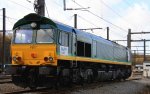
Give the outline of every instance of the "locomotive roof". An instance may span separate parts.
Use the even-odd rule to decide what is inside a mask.
[[[102,42],[102,43],[109,44],[109,45],[113,45],[114,46],[115,45],[115,46],[119,46],[119,47],[125,47],[117,43],[103,38],[101,36],[97,36],[97,35],[86,32],[78,29],[77,29],[70,26],[57,21],[54,21],[58,29],[65,31],[65,32],[72,32],[73,29],[74,29],[77,35],[87,36],[86,37],[90,38],[98,42]],[[126,47],[125,48],[126,48]]]
[[[55,27],[56,27],[56,24],[51,20],[45,17],[38,15],[34,13],[31,13],[25,16],[14,24],[13,29],[17,28],[17,27],[22,25],[29,24],[32,22],[42,23],[46,24],[50,24]]]
[[[117,46],[122,46],[118,44],[111,41],[105,39],[99,36],[86,32],[82,31],[78,29],[76,29],[72,27],[56,21],[50,19],[45,17],[40,16],[34,13],[30,13],[32,14],[29,14],[25,16],[23,16],[25,17],[16,22],[13,28],[14,29],[19,26],[26,24],[28,24],[34,21],[37,22],[50,24],[56,28],[57,28],[66,32],[72,32],[73,28],[78,36],[79,35],[80,35],[90,39],[95,40],[98,42],[101,42],[106,44],[113,45],[115,44]]]
[[[54,21],[56,24],[58,29],[62,30],[66,32],[72,32],[73,29],[74,29],[77,35],[80,35],[85,36],[99,42],[102,42],[106,44],[106,43],[110,45],[113,45],[113,42],[103,38],[100,36],[95,35],[81,30],[77,29],[76,29],[72,27],[56,21]]]

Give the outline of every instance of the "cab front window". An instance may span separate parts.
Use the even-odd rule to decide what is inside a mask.
[[[54,34],[54,29],[40,29],[38,30],[37,31],[37,35],[36,42],[39,43],[53,43],[54,41],[54,36],[53,38]]]
[[[48,24],[39,24],[36,26],[36,25],[31,23],[32,24],[29,24],[23,25],[19,27],[15,30],[14,39],[13,37],[13,42],[17,44],[22,43],[26,44],[35,43],[54,43],[55,39],[54,41],[54,37],[56,33],[55,34],[55,29],[53,28]],[[35,27],[33,28],[34,25],[37,27]]]
[[[28,29],[19,29],[15,31],[16,33],[15,32],[15,37],[14,42],[17,43],[31,43],[32,41],[32,39],[33,31]]]

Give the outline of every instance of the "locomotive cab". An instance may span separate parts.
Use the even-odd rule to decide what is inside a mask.
[[[46,19],[41,17],[35,14],[29,14],[15,24],[13,29],[14,29],[12,42],[11,47],[12,67],[11,71],[12,77],[13,82],[17,85],[24,87],[28,86],[32,88],[35,87],[37,87],[36,83],[39,82],[38,85],[38,87],[40,83],[41,85],[45,84],[44,81],[47,83],[46,81],[47,77],[45,76],[51,76],[51,78],[56,75],[57,58],[56,55],[56,45],[57,41],[56,37],[57,33],[57,29],[55,29],[55,25],[52,21],[48,20],[44,20]],[[33,80],[34,78],[34,82]]]
[[[12,61],[14,65],[34,65],[57,65],[56,60],[56,47],[55,42],[56,44],[56,39],[55,37],[57,32],[55,28],[54,30],[53,27],[47,24],[43,24],[39,25],[39,28],[33,28],[32,25],[36,26],[36,24],[35,22],[31,22],[31,24],[28,24],[17,27],[14,32],[14,37],[12,41],[12,47],[11,45],[12,55]]]

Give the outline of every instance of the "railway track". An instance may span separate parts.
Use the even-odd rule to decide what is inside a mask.
[[[0,77],[0,84],[4,84],[9,83],[7,84],[12,83],[11,76],[12,75],[7,75],[1,74]]]
[[[51,89],[49,88],[38,88],[40,89],[33,90],[27,89],[29,90],[22,90],[20,91],[8,92],[4,94],[23,94],[26,93],[24,94],[28,93],[32,93],[36,92],[34,93],[39,92],[43,92]]]
[[[85,83],[82,87],[82,85],[74,85],[71,87],[61,87],[57,88],[60,90],[58,90],[54,88],[39,88],[35,90],[30,90],[29,88],[23,89],[24,88],[19,88],[13,84],[11,80],[11,76],[7,75],[8,76],[1,76],[0,80],[0,84],[2,85],[9,84],[11,88],[18,88],[13,90],[8,90],[4,93],[7,94],[42,94],[40,93],[48,94],[52,93],[53,94],[69,94],[73,91],[83,90],[87,90],[93,88],[93,89],[98,88],[100,88],[106,86],[110,86],[108,85],[113,84],[122,83],[134,80],[141,80],[142,78],[142,76],[138,74],[139,75],[135,74],[133,75],[128,79],[124,81],[123,80],[121,81],[116,81],[118,80],[114,81],[100,82],[96,82],[96,81],[90,84]],[[63,92],[65,93],[62,93]]]
[[[114,81],[100,82],[96,82],[96,81],[93,83],[89,84],[85,83],[82,87],[82,85],[74,85],[71,87],[61,87],[57,89],[55,88],[39,88],[35,90],[31,90],[27,88],[27,89],[18,90],[16,91],[7,92],[4,94],[42,94],[40,93],[48,94],[52,93],[53,94],[70,94],[72,91],[85,90],[98,88],[109,85],[110,84],[114,84],[121,83],[134,80],[141,80],[139,79],[128,79],[124,81]]]
[[[11,75],[0,74],[0,80],[7,79],[11,79]]]
[[[0,84],[12,83],[12,81],[10,80],[3,80],[5,81],[0,81]]]

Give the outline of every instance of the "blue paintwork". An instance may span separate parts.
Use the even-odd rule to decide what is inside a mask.
[[[54,21],[57,26],[57,28],[66,32],[72,32],[73,28],[78,36],[79,35],[86,36],[87,38],[91,38],[92,40],[96,40],[98,42],[102,42],[106,44],[112,45],[112,47],[114,42],[108,40],[96,35],[83,31],[76,29],[72,27],[56,21]]]

